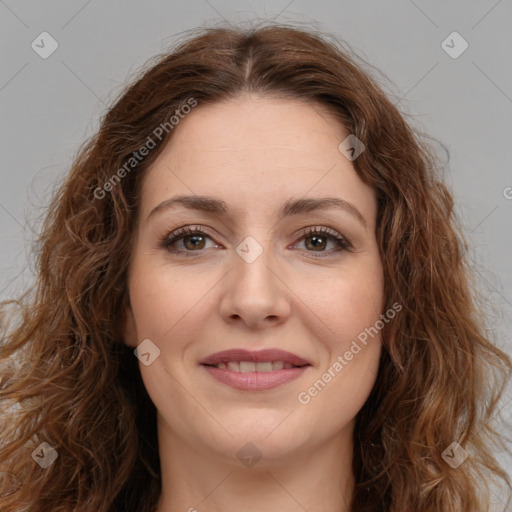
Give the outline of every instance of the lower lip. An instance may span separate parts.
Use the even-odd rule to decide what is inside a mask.
[[[249,372],[245,373],[232,371],[228,369],[223,369],[211,366],[202,365],[208,372],[212,376],[219,381],[236,389],[243,390],[259,390],[270,389],[294,380],[304,373],[308,366],[297,367],[280,370],[276,370],[269,372]]]

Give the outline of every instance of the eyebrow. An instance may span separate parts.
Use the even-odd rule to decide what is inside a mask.
[[[367,225],[365,218],[353,204],[341,198],[335,197],[323,197],[323,198],[291,199],[287,200],[280,209],[278,216],[279,221],[288,216],[298,215],[314,211],[335,208],[343,210],[353,215],[366,229]],[[229,208],[225,202],[216,198],[206,196],[190,195],[178,195],[163,201],[152,209],[147,218],[148,220],[159,212],[169,209],[176,206],[181,206],[193,210],[200,211],[220,216],[227,216]]]

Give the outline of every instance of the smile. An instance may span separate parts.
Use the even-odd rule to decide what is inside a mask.
[[[228,361],[227,363],[221,362],[214,366],[217,368],[224,369],[226,368],[232,371],[246,373],[252,372],[265,373],[285,369],[289,369],[297,366],[295,366],[288,362],[280,361],[267,361],[263,362],[245,361]]]
[[[213,378],[222,383],[238,390],[253,391],[271,389],[295,380],[303,374],[311,364],[306,360],[294,354],[277,349],[268,349],[254,352],[243,349],[233,349],[215,353],[202,360],[200,364]]]

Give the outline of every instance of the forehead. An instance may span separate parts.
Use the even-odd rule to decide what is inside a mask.
[[[351,163],[337,147],[350,133],[323,105],[291,99],[245,95],[235,99],[204,105],[199,104],[174,127],[171,139],[148,170],[143,182],[141,214],[147,214],[157,203],[177,194],[194,194],[220,197],[234,209],[271,208],[273,203],[280,204],[291,197],[338,196],[359,204],[369,218],[374,217],[373,190],[362,182]]]

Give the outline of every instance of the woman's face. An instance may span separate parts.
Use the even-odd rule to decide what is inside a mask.
[[[146,173],[143,183],[139,216],[129,275],[130,308],[127,315],[125,343],[139,347],[140,369],[145,386],[158,411],[159,432],[180,444],[208,454],[234,459],[256,448],[263,458],[260,464],[351,438],[355,417],[368,397],[376,377],[381,347],[380,334],[367,335],[383,313],[383,273],[375,236],[376,202],[374,191],[362,182],[339,145],[350,134],[322,106],[291,100],[248,95],[224,102],[198,106],[176,126],[171,140]],[[188,196],[180,202],[169,202],[179,196]]]

